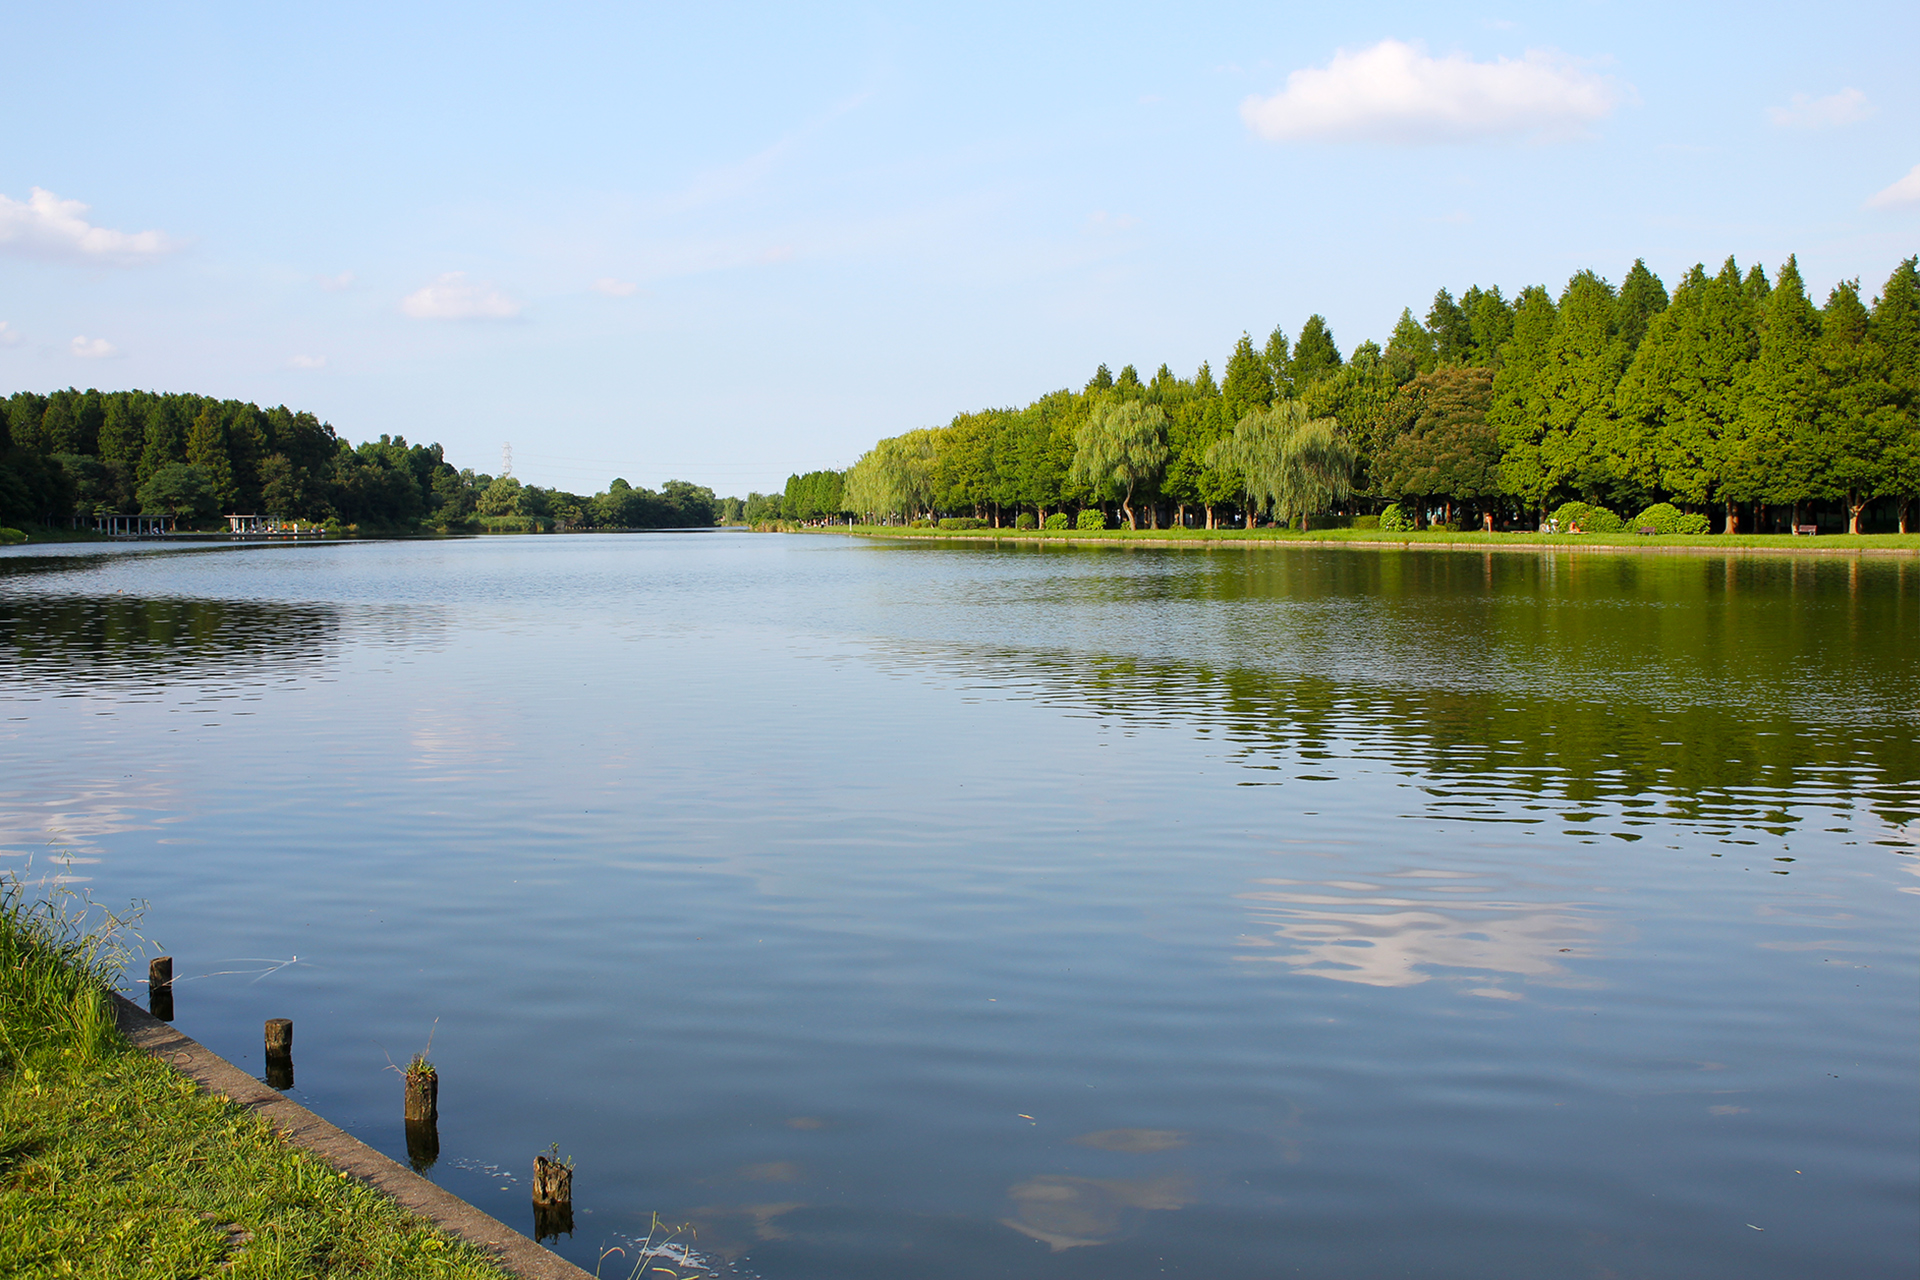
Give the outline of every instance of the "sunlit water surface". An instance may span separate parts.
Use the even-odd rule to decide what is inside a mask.
[[[177,960],[177,1026],[258,1070],[263,1018],[295,1019],[296,1098],[404,1161],[398,1062],[430,1044],[442,1078],[438,1182],[529,1231],[528,1164],[550,1142],[575,1159],[576,1230],[553,1246],[589,1269],[625,1277],[652,1216],[693,1225],[696,1258],[725,1276],[800,1277],[1911,1277],[1920,1267],[1919,836],[1920,566],[1906,561],[1287,550],[997,549],[713,533],[193,550],[19,549],[0,558],[0,845],[8,867],[67,874],[104,902],[146,899],[144,934]]]

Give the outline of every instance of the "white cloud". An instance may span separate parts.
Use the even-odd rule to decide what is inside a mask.
[[[1242,103],[1241,115],[1252,131],[1270,140],[1417,144],[1455,142],[1540,133],[1565,135],[1581,125],[1606,117],[1622,98],[1616,85],[1557,52],[1534,50],[1522,58],[1477,62],[1459,53],[1435,59],[1420,46],[1390,39],[1358,52],[1339,51],[1326,67],[1292,71],[1284,89],[1270,97],[1251,96]]]
[[[27,256],[82,263],[128,265],[151,261],[177,248],[178,244],[158,230],[130,233],[94,226],[84,218],[89,206],[76,200],[63,200],[49,191],[34,187],[25,203],[0,194],[0,248]]]
[[[89,338],[83,335],[72,338],[70,345],[70,352],[74,357],[93,359],[102,359],[115,357],[121,354],[120,350],[107,340],[99,338]]]
[[[9,322],[0,321],[0,347],[10,347],[20,345],[24,340],[23,336],[17,331],[12,328]]]
[[[317,356],[300,354],[292,357],[290,363],[294,368],[309,369],[318,369],[324,367],[327,361],[325,356]]]
[[[623,281],[613,277],[602,277],[594,282],[592,287],[595,291],[611,297],[631,297],[638,291],[638,284],[631,282]]]
[[[467,283],[463,272],[447,273],[403,299],[401,309],[408,316],[419,319],[510,319],[519,315],[522,306],[487,284]]]
[[[1804,129],[1815,129],[1841,126],[1863,121],[1876,112],[1862,92],[1853,88],[1845,88],[1835,93],[1816,99],[1805,93],[1792,94],[1788,106],[1768,108],[1767,116],[1775,126]]]
[[[351,286],[354,282],[355,276],[352,271],[345,271],[333,276],[317,276],[317,282],[322,289],[329,292],[336,292],[343,291]]]
[[[1870,198],[1866,203],[1873,208],[1896,208],[1920,204],[1920,165],[1916,165],[1903,177]]]

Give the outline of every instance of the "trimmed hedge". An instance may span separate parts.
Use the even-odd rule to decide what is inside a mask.
[[[939,520],[939,528],[946,530],[970,530],[985,527],[987,522],[976,517],[946,517]]]
[[[1085,508],[1079,512],[1076,528],[1080,530],[1104,530],[1107,525],[1104,511],[1097,508]]]
[[[1571,501],[1564,504],[1554,512],[1552,519],[1558,532],[1571,532],[1576,523],[1582,533],[1616,533],[1624,530],[1626,525],[1617,514],[1607,508],[1578,501]]]
[[[1036,528],[1036,520],[1034,514],[1029,512],[1020,512],[1016,517],[1014,527],[1018,530],[1031,530]]]
[[[1064,512],[1055,512],[1047,516],[1044,527],[1049,530],[1064,531],[1073,526],[1069,516]]]
[[[1657,534],[1705,535],[1711,533],[1711,522],[1706,515],[1695,512],[1682,512],[1667,502],[1652,504],[1635,517],[1630,527],[1636,531],[1651,529]]]

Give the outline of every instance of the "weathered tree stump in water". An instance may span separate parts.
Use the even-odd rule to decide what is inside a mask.
[[[571,1235],[574,1229],[571,1201],[572,1165],[541,1155],[535,1157],[532,1184],[532,1204],[534,1212],[536,1242],[566,1234]]]
[[[174,1016],[174,1008],[172,987],[173,977],[172,956],[159,956],[149,962],[149,1010],[153,1016],[163,1021],[171,1021]]]
[[[572,1166],[539,1154],[535,1159],[532,1188],[533,1205],[546,1207],[570,1205]]]

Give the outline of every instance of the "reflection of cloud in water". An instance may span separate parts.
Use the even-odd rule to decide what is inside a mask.
[[[1274,937],[1243,936],[1242,946],[1288,948],[1281,954],[1246,954],[1239,959],[1273,961],[1316,976],[1383,987],[1413,986],[1431,980],[1433,968],[1503,973],[1567,984],[1571,980],[1557,957],[1581,953],[1575,949],[1599,930],[1599,924],[1572,904],[1484,900],[1472,901],[1455,896],[1470,888],[1454,883],[1430,886],[1449,895],[1442,903],[1409,894],[1423,887],[1417,883],[1390,887],[1368,881],[1314,881],[1267,878],[1255,882],[1267,887],[1240,895],[1256,904],[1254,920],[1273,929]],[[1467,875],[1414,871],[1379,878],[1407,880],[1451,879]],[[1482,986],[1470,994],[1496,999],[1516,997],[1496,987]]]
[[[129,785],[98,781],[80,785],[57,795],[0,792],[0,858],[38,857],[57,861],[69,855],[100,854],[105,838],[132,831],[153,830],[168,819],[159,816],[178,803],[178,791],[163,781],[150,781]],[[96,862],[97,857],[73,856],[74,863]]]
[[[1108,1151],[1126,1153],[1150,1153],[1173,1149],[1186,1145],[1186,1134],[1176,1130],[1123,1128],[1106,1130],[1081,1135],[1070,1140],[1075,1144]]]
[[[1012,1187],[1008,1193],[1016,1209],[1012,1216],[1001,1219],[1002,1224],[1049,1245],[1055,1253],[1076,1247],[1106,1243],[1120,1234],[1126,1210],[1175,1210],[1192,1201],[1187,1179],[1176,1175],[1146,1180],[1100,1180],[1058,1175],[1042,1175]]]

